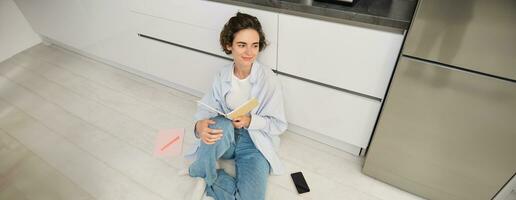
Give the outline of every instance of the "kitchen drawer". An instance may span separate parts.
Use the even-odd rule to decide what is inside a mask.
[[[380,102],[366,98],[350,94],[280,75],[278,75],[282,84],[284,90],[285,106],[288,122],[301,127],[350,144],[363,148],[367,147],[380,107]]]
[[[163,80],[172,82],[185,88],[193,90],[192,93],[197,95],[205,93],[211,89],[211,85],[216,73],[224,66],[229,64],[230,61],[202,53],[145,38],[140,38],[144,55],[144,66],[138,69],[138,70],[156,77]]]
[[[176,44],[186,46],[195,49],[211,53],[228,58],[231,58],[220,49],[219,38],[220,30],[215,30],[205,29],[200,27],[154,17],[145,15],[138,14],[143,18],[143,25],[139,27],[138,33],[155,38]]]
[[[198,0],[149,0],[133,0],[132,7],[133,11],[143,14],[177,22],[198,26],[206,29],[217,30],[221,29],[223,24],[238,11],[238,7],[230,5]]]
[[[158,17],[145,14],[139,13],[144,19],[144,26],[140,27],[139,33],[146,35],[203,51],[230,58],[230,56],[225,54],[222,50],[219,43],[220,33],[226,21],[238,11],[241,11],[256,16],[260,21],[263,27],[267,40],[270,45],[260,54],[259,59],[261,62],[271,67],[276,67],[277,47],[277,14],[269,12],[246,8],[242,8],[218,3],[202,1],[198,4],[203,6],[198,6],[189,10],[190,14],[187,16],[196,16],[195,21],[184,17],[179,17],[172,21],[172,16],[164,17]],[[190,3],[180,3],[187,7]],[[179,7],[170,8],[174,10],[181,8]],[[203,12],[197,16],[196,12]],[[197,18],[202,20],[196,22]],[[210,9],[210,13],[205,11]],[[170,10],[167,12],[175,13]],[[164,7],[169,4],[163,4]],[[168,3],[173,5],[173,2]]]
[[[372,29],[293,16],[280,14],[279,21],[278,39],[281,44],[278,49],[278,70],[290,74],[364,94],[379,98],[383,98],[385,92],[402,44],[403,34]]]

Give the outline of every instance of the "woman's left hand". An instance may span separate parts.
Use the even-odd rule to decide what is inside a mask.
[[[234,127],[239,129],[242,128],[248,128],[251,120],[251,116],[245,115],[243,116],[238,117],[234,119],[233,119],[232,123]]]

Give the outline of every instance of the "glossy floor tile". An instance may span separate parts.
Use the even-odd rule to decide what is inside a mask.
[[[189,199],[196,180],[186,176],[177,176],[178,172],[187,166],[187,161],[181,157],[159,158],[153,154],[155,140],[159,130],[173,128],[186,128],[185,149],[193,144],[192,129],[197,97],[173,89],[124,71],[54,46],[40,44],[14,56],[0,64],[0,199],[166,199]],[[289,174],[270,177],[266,199],[306,199],[415,200],[420,198],[361,174],[363,159],[287,131],[282,136],[282,144],[279,153],[289,172],[302,171],[311,189],[309,193],[298,195]]]

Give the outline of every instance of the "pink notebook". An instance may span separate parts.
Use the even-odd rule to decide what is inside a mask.
[[[172,157],[181,155],[182,151],[182,147],[185,129],[184,128],[180,128],[178,129],[172,129],[160,130],[157,137],[155,145],[155,149],[154,153],[156,156],[165,157]]]

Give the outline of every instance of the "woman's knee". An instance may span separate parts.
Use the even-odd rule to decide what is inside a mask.
[[[214,129],[220,129],[224,132],[222,132],[223,136],[213,144],[207,145],[209,144],[207,144],[203,146],[208,146],[211,148],[220,148],[218,147],[225,149],[225,148],[229,148],[234,141],[234,128],[233,128],[231,120],[228,119],[222,116],[217,116],[210,119],[216,122],[213,124],[209,125],[209,128]]]
[[[213,124],[209,125],[209,128],[214,129],[220,129],[224,130],[229,129],[234,129],[233,125],[231,120],[228,119],[223,116],[220,115],[212,118],[210,119],[216,122]]]

